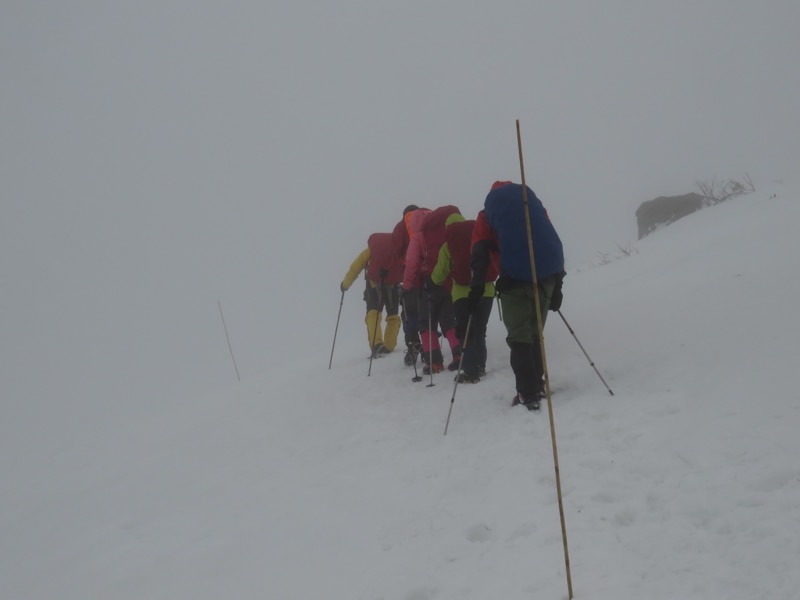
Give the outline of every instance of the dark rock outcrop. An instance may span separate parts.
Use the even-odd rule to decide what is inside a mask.
[[[662,225],[667,225],[700,209],[704,206],[704,197],[696,193],[690,193],[679,196],[663,196],[642,203],[636,211],[638,227],[638,239],[641,239]]]

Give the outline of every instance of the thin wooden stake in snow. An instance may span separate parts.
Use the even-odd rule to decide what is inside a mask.
[[[230,341],[221,306],[221,304],[218,300],[218,304],[221,317],[229,349],[232,359],[238,381],[241,381],[235,359],[232,349]]]
[[[539,341],[543,367],[549,417],[555,472],[555,478],[560,516],[569,600],[573,599],[573,594],[564,510],[562,495],[553,408],[546,358],[543,334],[543,329],[538,290],[538,284],[535,265],[532,232],[530,220],[522,148],[519,120],[517,118],[516,125],[521,175],[523,199],[531,268],[538,328]]]

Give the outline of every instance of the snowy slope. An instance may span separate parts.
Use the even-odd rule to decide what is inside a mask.
[[[566,598],[567,589],[548,415],[508,406],[514,387],[501,325],[495,312],[490,323],[488,377],[479,384],[458,386],[448,435],[442,435],[454,388],[447,374],[414,384],[398,353],[375,362],[368,378],[358,290],[347,296],[332,367],[328,371],[329,340],[320,340],[316,354],[293,366],[196,397],[143,398],[137,403],[88,403],[70,410],[50,406],[17,407],[6,416],[0,440],[0,477],[4,483],[0,519],[0,598],[34,600],[263,598],[399,600]],[[690,216],[636,244],[639,252],[611,264],[569,273],[562,312],[616,395],[610,396],[557,314],[551,312],[545,331],[574,596],[596,600],[723,598],[730,600],[800,597],[800,435],[800,398],[794,381],[800,360],[797,317],[800,189],[779,185]]]

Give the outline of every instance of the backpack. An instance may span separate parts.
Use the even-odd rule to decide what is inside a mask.
[[[532,282],[532,277],[522,187],[518,184],[509,184],[492,190],[487,196],[483,207],[487,221],[497,237],[498,242],[502,274],[517,281]],[[564,257],[562,243],[543,206],[532,190],[527,188],[528,211],[533,243],[537,278],[541,279],[564,271]]]
[[[471,239],[476,220],[466,220],[468,221],[454,222],[447,226],[445,240],[447,244],[452,262],[451,275],[455,282],[463,286],[469,286],[471,282]],[[499,270],[499,255],[492,253],[485,277],[487,282],[493,281],[497,278]]]
[[[384,279],[384,283],[390,286],[394,286],[402,281],[403,273],[403,265],[397,254],[396,247],[391,233],[374,233],[368,237],[368,247],[370,251],[370,260],[367,269],[367,278],[371,281],[378,283],[381,281],[381,270],[386,270],[386,275]]]
[[[431,274],[437,263],[440,249],[446,240],[446,221],[450,215],[456,213],[460,214],[459,209],[452,205],[447,205],[438,208],[429,213],[425,218],[421,225],[420,232],[423,237],[425,250],[425,259],[422,268],[423,277]]]

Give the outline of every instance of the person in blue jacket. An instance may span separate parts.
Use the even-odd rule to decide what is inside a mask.
[[[525,221],[525,210],[522,186],[508,181],[498,181],[493,184],[473,229],[471,259],[470,306],[476,306],[484,294],[487,270],[494,254],[499,254],[500,274],[496,284],[507,334],[506,340],[510,350],[510,361],[515,377],[517,394],[511,404],[523,404],[530,409],[537,409],[544,394],[544,371],[538,331],[528,233]],[[548,310],[558,310],[562,299],[561,286],[564,275],[564,256],[562,243],[541,202],[530,188],[526,188],[529,218],[534,255],[541,321],[543,327]]]

